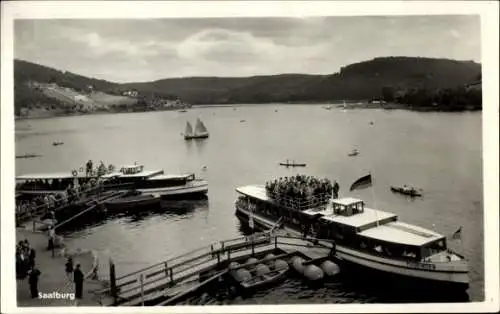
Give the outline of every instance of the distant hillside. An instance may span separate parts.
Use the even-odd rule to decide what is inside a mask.
[[[135,111],[154,110],[165,107],[165,104],[169,105],[178,97],[161,91],[154,93],[137,91],[133,98],[124,94],[128,89],[119,84],[103,80],[83,76],[65,71],[61,71],[48,67],[21,60],[14,60],[14,90],[15,114],[19,116],[38,116],[65,115],[75,113],[88,113],[96,111]]]
[[[193,77],[165,79],[149,82],[119,84],[61,71],[24,61],[16,60],[14,68],[16,114],[23,108],[30,107],[34,103],[42,103],[51,107],[59,107],[64,100],[46,91],[41,91],[28,87],[30,81],[45,84],[53,83],[62,88],[68,88],[85,95],[98,92],[123,97],[130,96],[138,101],[132,104],[126,98],[100,97],[109,100],[105,104],[113,107],[119,105],[122,111],[123,105],[113,103],[125,101],[127,110],[144,110],[164,107],[166,103],[178,99],[191,104],[226,104],[249,103],[294,102],[325,102],[343,100],[354,100],[358,101],[382,99],[388,102],[398,102],[406,108],[452,111],[470,109],[482,109],[481,85],[476,84],[474,88],[467,87],[481,80],[481,65],[471,61],[408,57],[384,57],[345,66],[337,73],[326,75],[288,74],[246,77]],[[101,101],[93,100],[95,105]],[[92,86],[92,90],[88,91],[88,86]]]
[[[382,97],[382,89],[388,87],[396,91],[404,91],[416,88],[423,88],[431,90],[457,87],[473,82],[481,72],[481,65],[471,61],[459,61],[444,59],[405,57],[383,57],[342,67],[339,73],[328,75],[317,75],[289,74],[238,78],[218,77],[192,77],[167,79],[143,83],[129,83],[123,85],[132,88],[154,91],[167,90],[188,102],[195,104],[259,103],[301,101],[309,102],[320,101],[351,100],[367,100]]]

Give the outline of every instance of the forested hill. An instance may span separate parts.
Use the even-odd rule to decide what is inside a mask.
[[[475,82],[481,73],[481,65],[471,61],[459,61],[444,59],[405,57],[385,57],[349,65],[340,69],[338,73],[327,75],[316,75],[290,74],[237,78],[215,77],[194,77],[165,79],[152,82],[124,84],[128,87],[151,90],[166,90],[186,101],[196,104],[227,103],[254,103],[304,101],[367,100],[382,97],[382,89],[388,88],[396,92],[406,92],[413,89],[424,89],[431,91],[454,88]]]
[[[360,101],[378,99],[383,99],[389,102],[399,102],[413,108],[422,107],[446,110],[481,109],[481,84],[481,65],[471,61],[458,61],[446,59],[407,57],[384,57],[345,66],[337,73],[326,75],[287,74],[246,77],[199,77],[171,78],[148,82],[119,84],[61,71],[24,61],[16,60],[14,70],[15,74],[16,106],[21,107],[33,97],[47,97],[25,87],[27,81],[47,83],[55,83],[60,86],[72,88],[78,91],[90,86],[99,91],[110,94],[123,95],[123,91],[137,91],[141,96],[149,95],[171,99],[179,98],[184,102],[195,104],[224,104],[290,102],[323,102],[343,100],[351,100]],[[471,90],[465,87],[473,83],[475,88]]]

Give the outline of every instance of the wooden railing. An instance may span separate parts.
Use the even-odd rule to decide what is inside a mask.
[[[229,262],[232,258],[240,256],[245,252],[255,254],[257,248],[261,251],[267,247],[271,249],[277,249],[279,245],[311,247],[311,241],[316,245],[329,249],[333,246],[320,243],[328,240],[295,237],[280,235],[274,235],[268,232],[264,232],[247,237],[242,237],[226,240],[193,250],[177,257],[162,261],[130,273],[120,276],[115,276],[115,264],[110,260],[110,287],[96,292],[100,294],[110,294],[114,300],[114,305],[120,305],[128,302],[137,304],[143,303],[145,298],[155,298],[155,295],[164,295],[164,291],[172,287],[218,266],[222,262]]]

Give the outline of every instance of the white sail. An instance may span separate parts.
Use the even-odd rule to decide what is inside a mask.
[[[206,128],[202,121],[198,118],[197,121],[195,130],[195,134],[198,135],[206,134],[208,133]]]
[[[187,136],[192,136],[193,134],[193,130],[191,125],[188,121],[186,124],[186,127],[184,135]]]

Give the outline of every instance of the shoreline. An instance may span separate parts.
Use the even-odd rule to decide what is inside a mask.
[[[133,113],[154,112],[175,111],[185,109],[185,110],[200,108],[229,108],[249,106],[293,106],[297,105],[320,106],[328,105],[332,106],[336,109],[343,110],[341,103],[321,102],[307,103],[309,102],[298,102],[294,103],[263,103],[215,104],[207,104],[193,105],[189,108],[169,108],[158,110],[119,111],[108,111],[88,112],[84,113],[80,112],[65,114],[56,113],[40,115],[14,116],[15,121],[46,119],[83,116],[121,114]],[[384,105],[365,103],[360,104],[356,103],[346,103],[346,107],[345,110],[364,109],[400,110],[404,110],[418,112],[436,112],[449,113],[472,112],[482,111],[482,109],[465,109],[452,111],[425,107],[412,108],[402,104],[390,103]]]

